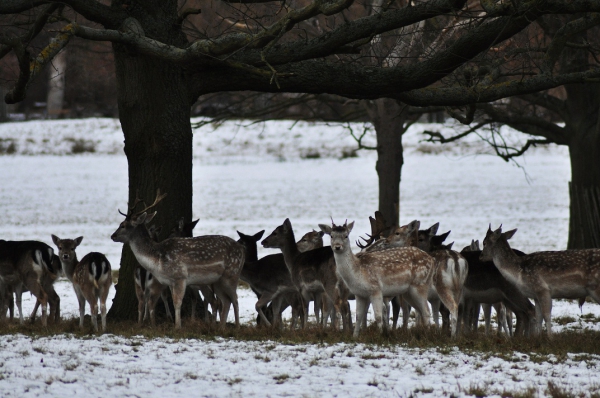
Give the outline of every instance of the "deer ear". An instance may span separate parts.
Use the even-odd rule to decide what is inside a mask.
[[[318,225],[321,230],[322,233],[329,235],[331,235],[332,229],[329,225],[321,224]]]
[[[236,230],[236,232],[241,239],[243,239],[245,235],[245,234],[242,233]]]
[[[419,229],[420,227],[420,221],[416,220],[413,220],[407,225],[409,232],[412,232]]]
[[[199,219],[198,219],[194,221],[192,221],[190,225],[192,230],[194,229],[199,221]]]
[[[512,230],[502,233],[502,236],[507,240],[511,239],[514,235],[516,233],[517,229],[513,229],[515,230]]]
[[[54,244],[58,246],[58,242],[60,241],[60,238],[55,235],[52,234],[51,236]]]
[[[133,225],[137,227],[139,225],[144,223],[146,219],[148,214],[145,212],[136,217],[131,221]]]
[[[265,231],[263,230],[259,232],[254,235],[253,234],[253,239],[258,242],[262,237]]]
[[[352,230],[354,225],[354,221],[351,222],[351,223],[347,225],[347,228],[349,234]]]
[[[428,230],[429,235],[431,236],[435,236],[437,233],[439,226],[439,222],[431,226]]]
[[[83,239],[83,236],[81,236],[79,237],[74,240],[75,242],[75,247],[79,246],[81,243]]]
[[[289,218],[286,218],[284,221],[283,226],[288,230],[292,230],[292,226],[290,221]]]
[[[145,222],[147,224],[148,224],[153,220],[157,213],[156,210],[155,212],[147,214],[147,216]]]

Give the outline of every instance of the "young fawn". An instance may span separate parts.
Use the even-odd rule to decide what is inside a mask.
[[[112,282],[111,266],[109,261],[102,253],[94,252],[89,253],[83,257],[81,261],[78,260],[75,250],[81,243],[83,237],[79,237],[75,239],[62,239],[52,234],[52,239],[58,250],[58,255],[61,262],[63,270],[66,276],[72,283],[79,303],[80,319],[80,328],[83,329],[84,323],[85,305],[87,300],[90,306],[92,324],[95,331],[98,331],[97,317],[98,307],[98,301],[100,301],[100,309],[101,315],[102,331],[106,331],[106,302]]]

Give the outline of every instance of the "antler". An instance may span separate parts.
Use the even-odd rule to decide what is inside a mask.
[[[136,190],[136,197],[132,206],[128,206],[128,210],[127,214],[125,214],[119,210],[118,211],[121,215],[125,216],[128,220],[132,216],[135,209],[139,203],[144,203],[146,206],[145,201],[139,198],[139,190]],[[160,195],[160,189],[157,189],[156,197],[153,203],[149,206],[147,206],[142,210],[136,213],[138,215],[143,213],[155,206],[163,199],[167,196],[167,193]]]
[[[128,209],[127,214],[125,214],[118,209],[118,211],[119,213],[127,218],[129,218],[131,217],[136,206],[142,201],[139,197],[139,190],[136,190],[136,197],[134,201],[133,205],[129,206],[128,204]]]
[[[140,211],[136,214],[141,214],[154,207],[168,195],[166,193],[161,195],[160,190],[161,189],[157,189],[157,191],[156,196],[154,201],[150,206],[146,206],[143,210]]]
[[[364,245],[357,241],[356,242],[357,246],[363,249],[372,245],[374,241],[376,241],[384,231],[388,229],[388,227],[385,219],[380,211],[375,211],[375,218],[369,216],[369,220],[371,225],[371,234],[366,234],[368,239],[361,237],[359,238],[364,240],[366,244]]]

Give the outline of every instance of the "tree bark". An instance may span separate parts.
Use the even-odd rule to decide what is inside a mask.
[[[402,136],[405,132],[407,127],[407,106],[395,100],[383,98],[365,103],[371,121],[376,131],[378,160],[377,158],[376,169],[378,175],[379,197],[379,209],[388,224],[399,225],[400,203],[400,192],[401,172],[403,164],[403,155]]]
[[[47,99],[47,117],[50,119],[54,119],[59,117],[63,109],[65,89],[65,76],[67,68],[67,49],[60,51],[53,60],[49,73],[49,77]]]
[[[570,139],[569,146],[571,169],[571,179],[570,188],[571,198],[568,249],[600,248],[600,119],[600,84],[595,84],[566,86],[568,97],[566,103],[569,115],[566,125]]]
[[[133,203],[137,194],[148,204],[152,204],[158,189],[168,195],[155,209],[158,213],[154,220],[157,225],[163,225],[163,235],[167,235],[169,230],[182,217],[190,222],[192,215],[192,135],[190,119],[190,104],[186,74],[182,68],[163,61],[129,53],[115,45],[115,56],[118,91],[119,116],[125,139],[125,151],[128,161],[129,183],[129,203]],[[114,319],[135,319],[137,315],[137,302],[135,294],[133,274],[137,262],[129,247],[125,245],[121,261],[119,280],[115,297],[109,315]]]

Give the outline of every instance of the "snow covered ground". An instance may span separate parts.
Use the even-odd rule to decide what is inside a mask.
[[[550,357],[531,360],[532,354],[515,352],[512,358],[501,358],[482,353],[348,344],[324,345],[286,345],[275,342],[250,342],[227,339],[207,340],[124,338],[111,334],[107,334],[83,339],[67,335],[34,338],[20,335],[0,335],[0,395],[5,396],[174,396],[354,396],[465,395],[470,388],[481,386],[492,392],[532,390],[543,396],[549,382],[586,396],[599,393],[600,356],[575,354],[560,360]],[[219,127],[205,126],[194,133],[194,214],[201,219],[196,234],[222,234],[237,238],[235,230],[251,234],[263,229],[268,234],[288,216],[299,235],[329,221],[356,220],[353,241],[368,231],[368,217],[377,208],[377,184],[374,152],[363,152],[347,159],[354,142],[345,127],[303,123],[276,122],[257,124],[230,122]],[[35,239],[51,243],[50,234],[67,237],[85,236],[79,252],[102,251],[118,269],[121,246],[108,238],[122,219],[116,209],[125,207],[127,195],[127,169],[118,122],[109,118],[68,121],[41,121],[0,124],[0,164],[0,239]],[[424,227],[440,221],[440,231],[453,230],[449,238],[459,249],[474,239],[482,239],[489,223],[519,229],[512,244],[525,252],[564,249],[567,241],[569,160],[567,151],[561,148],[537,149],[519,161],[522,169],[492,156],[474,155],[488,150],[475,140],[443,149],[419,142],[424,129],[445,128],[447,132],[455,126],[415,125],[405,137],[406,156],[402,182],[401,222],[420,219]],[[563,320],[555,329],[599,329],[600,305],[585,304],[582,315],[574,302],[558,301],[552,315]],[[76,300],[69,284],[63,279],[56,284],[65,317],[78,317]],[[252,322],[255,299],[248,290],[239,289],[242,323]],[[30,313],[34,300],[24,295],[24,313]],[[260,248],[259,256],[275,252]],[[352,125],[357,133],[363,125]]]

